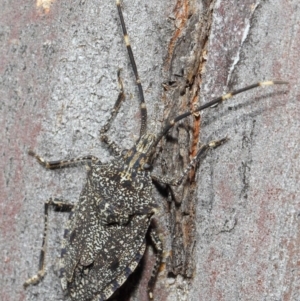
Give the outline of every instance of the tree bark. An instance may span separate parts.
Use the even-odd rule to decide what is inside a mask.
[[[228,142],[203,156],[200,163],[186,178],[180,187],[161,192],[154,189],[154,197],[161,206],[161,212],[157,219],[165,250],[164,259],[154,292],[154,300],[299,300],[300,283],[299,256],[300,251],[299,134],[300,113],[298,95],[300,27],[299,1],[228,0],[124,1],[123,11],[144,90],[149,116],[149,131],[158,133],[166,120],[224,93],[262,80],[279,79],[290,81],[289,86],[276,86],[248,91],[200,114],[187,118],[174,127],[158,146],[154,166],[154,172],[174,177],[180,175],[201,144],[228,136]],[[117,72],[121,67],[126,99],[108,134],[124,149],[130,149],[138,137],[140,120],[137,90],[124,43],[114,1],[30,1],[2,0],[0,36],[1,61],[0,68],[2,158],[0,231],[0,299],[4,301],[17,300],[68,300],[63,295],[57,273],[57,263],[66,214],[50,214],[46,264],[47,274],[41,283],[24,290],[22,284],[29,277],[36,273],[44,224],[43,203],[52,196],[76,202],[85,179],[85,166],[54,171],[45,170],[26,154],[31,148],[48,160],[62,159],[92,154],[108,162],[111,158],[99,139],[99,130],[105,122],[118,95]],[[143,264],[127,286],[128,298],[118,294],[116,300],[147,300],[146,288],[154,260],[152,248],[148,248]]]

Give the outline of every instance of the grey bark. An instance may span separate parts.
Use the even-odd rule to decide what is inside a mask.
[[[199,166],[187,178],[181,187],[175,188],[166,196],[154,190],[154,195],[162,210],[158,222],[165,248],[164,263],[156,283],[155,300],[299,300],[300,283],[299,256],[300,241],[299,154],[299,123],[300,117],[298,89],[299,67],[299,1],[252,1],[248,0],[204,1],[124,1],[123,10],[138,68],[143,85],[149,114],[149,130],[157,133],[166,119],[190,109],[193,101],[202,104],[223,93],[265,79],[281,79],[290,81],[290,85],[249,91],[197,116],[186,119],[173,129],[158,147],[154,166],[156,172],[172,176],[179,175],[201,143],[228,136],[230,141],[203,157]],[[0,21],[1,57],[0,72],[2,157],[1,161],[0,270],[0,300],[68,300],[63,296],[57,273],[57,261],[66,215],[50,213],[47,274],[41,283],[24,291],[22,285],[25,279],[36,273],[43,228],[43,203],[50,197],[60,197],[76,202],[85,179],[85,167],[81,167],[48,172],[27,155],[29,147],[48,159],[60,159],[92,154],[105,161],[111,158],[99,140],[98,131],[105,122],[118,94],[117,69],[121,68],[127,98],[109,133],[125,149],[132,146],[139,133],[139,114],[136,87],[124,44],[114,1],[24,1],[3,1]],[[148,249],[138,281],[133,285],[131,300],[147,300],[146,286],[154,259],[152,249]]]

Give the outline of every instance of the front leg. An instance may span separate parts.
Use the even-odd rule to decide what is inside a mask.
[[[110,128],[113,120],[116,116],[117,115],[121,105],[125,98],[125,95],[122,80],[120,76],[121,69],[119,69],[117,74],[118,78],[119,88],[120,86],[120,91],[117,99],[113,108],[110,113],[110,116],[105,124],[100,130],[100,138],[102,142],[106,143],[108,147],[112,152],[115,157],[117,157],[121,155],[122,151],[120,147],[105,134]]]
[[[171,186],[179,186],[182,182],[184,178],[192,168],[196,166],[196,165],[199,161],[201,156],[206,153],[209,149],[215,148],[221,145],[226,142],[228,139],[227,137],[219,140],[213,141],[212,141],[207,144],[201,146],[196,155],[192,159],[180,176],[177,178],[169,179],[171,178],[161,176],[153,175],[151,175],[152,180],[156,182],[157,182]]]

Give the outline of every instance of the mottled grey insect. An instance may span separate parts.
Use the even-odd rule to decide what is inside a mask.
[[[117,0],[117,6],[126,45],[140,94],[141,125],[139,138],[130,150],[123,152],[106,134],[125,96],[119,72],[118,77],[121,90],[110,117],[106,123],[100,131],[102,141],[107,144],[115,157],[110,163],[105,164],[92,155],[63,161],[47,161],[32,151],[28,153],[35,157],[42,166],[49,169],[53,169],[71,166],[79,162],[88,162],[88,170],[86,183],[81,193],[78,203],[74,205],[59,199],[50,199],[45,204],[45,227],[38,274],[25,281],[24,286],[38,283],[45,275],[45,245],[47,229],[47,222],[49,205],[60,211],[71,211],[65,230],[61,253],[60,266],[60,274],[62,287],[74,301],[98,301],[107,300],[125,281],[135,269],[142,258],[146,245],[145,237],[148,230],[156,252],[156,262],[148,285],[149,297],[153,297],[152,290],[161,260],[162,254],[162,244],[155,229],[151,224],[158,207],[152,198],[152,181],[175,186],[180,184],[189,171],[197,162],[202,154],[211,148],[215,148],[225,142],[226,138],[203,145],[182,174],[178,179],[171,179],[151,174],[151,163],[153,154],[158,143],[177,122],[197,112],[221,102],[239,93],[256,87],[277,84],[286,84],[281,81],[271,81],[261,82],[224,95],[166,122],[160,133],[156,135],[147,132],[147,111],[144,99],[142,86],[140,81],[126,29],[120,5],[120,0]]]

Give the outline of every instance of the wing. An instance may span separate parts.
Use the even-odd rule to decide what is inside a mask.
[[[103,289],[101,293],[96,295],[92,301],[98,301],[107,300],[127,279],[136,268],[138,265],[141,259],[142,258],[146,248],[146,240],[144,239],[143,243],[131,261],[120,273],[116,275],[116,279],[112,281]],[[124,266],[127,264],[124,261],[125,265]]]
[[[66,290],[69,283],[73,281],[75,270],[79,263],[83,266],[88,266],[92,264],[96,255],[97,251],[103,249],[103,245],[104,241],[101,240],[101,233],[103,233],[103,225],[99,222],[96,210],[95,211],[94,205],[90,198],[86,194],[82,193],[79,202],[75,207],[69,218],[64,235],[64,239],[62,243],[61,258],[60,264],[61,266],[61,276],[60,274],[63,289]]]
[[[89,266],[77,265],[72,283],[68,287],[72,300],[77,301],[97,300],[98,301],[107,299],[112,295],[114,291],[120,287],[135,269],[143,255],[145,248],[145,235],[149,225],[149,217],[135,216],[127,226],[119,226],[107,227],[105,230],[105,236],[109,239],[105,239],[106,243],[105,247],[97,253],[93,263]]]
[[[82,193],[79,202],[70,218],[65,232],[61,258],[61,280],[63,289],[68,290],[70,296],[73,301],[106,300],[128,277],[137,266],[145,250],[145,236],[148,229],[150,220],[149,215],[139,215],[133,216],[129,223],[124,225],[114,224],[104,224],[98,209],[99,199],[96,203],[95,200],[86,194]]]

